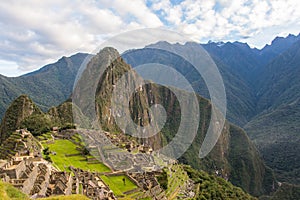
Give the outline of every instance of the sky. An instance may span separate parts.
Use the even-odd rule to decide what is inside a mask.
[[[47,64],[54,62],[63,56],[69,56],[78,52],[91,53],[102,42],[111,37],[127,31],[144,28],[163,28],[182,33],[192,40],[201,43],[205,43],[209,41],[237,41],[246,42],[252,47],[262,48],[265,44],[269,44],[277,36],[286,36],[290,33],[298,35],[300,31],[300,0],[151,0],[87,0],[83,1],[75,0],[11,0],[9,1],[0,1],[0,74],[7,76],[17,76],[37,69]]]

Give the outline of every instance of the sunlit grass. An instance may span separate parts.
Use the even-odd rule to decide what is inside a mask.
[[[4,183],[0,181],[0,199],[3,200],[29,200],[29,197],[26,195],[22,193],[22,192],[15,188],[11,185],[7,183]]]
[[[55,143],[51,144],[44,144],[44,148],[49,147],[49,148],[51,152],[49,156],[50,156],[53,163],[61,170],[71,171],[68,169],[70,165],[71,166],[85,170],[89,171],[106,172],[110,172],[111,170],[105,165],[103,163],[89,164],[84,156],[80,154],[80,153],[82,153],[75,148],[77,147],[75,144],[68,140],[55,140]],[[79,155],[67,157],[66,154],[79,154],[81,155]]]
[[[124,196],[124,192],[132,190],[137,188],[137,187],[128,177],[124,175],[116,176],[108,176],[103,175],[101,178],[108,186],[109,184],[110,189],[114,192],[115,195],[120,196]],[[123,179],[125,179],[125,183],[124,185]]]
[[[41,200],[88,200],[90,199],[83,195],[68,195],[66,196],[57,196],[45,198],[38,199]]]

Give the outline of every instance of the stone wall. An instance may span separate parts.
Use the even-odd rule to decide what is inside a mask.
[[[18,179],[19,179],[21,175],[26,169],[26,162],[25,161],[21,161],[16,167],[15,170],[17,180]]]
[[[3,172],[7,174],[10,178],[11,179],[19,179],[21,175],[26,168],[25,161],[17,162],[10,161],[10,163],[9,161],[3,170]],[[15,164],[17,165],[14,165]]]
[[[65,195],[71,195],[72,193],[72,189],[73,179],[71,175],[70,175],[67,184],[66,182],[67,187],[65,193]]]
[[[2,173],[0,172],[1,173],[0,176],[0,180],[4,182],[9,182],[10,181],[10,177],[9,176],[8,177],[6,173]]]
[[[24,194],[29,194],[35,182],[35,180],[38,174],[38,167],[35,165],[33,169],[26,180],[23,185],[22,192],[26,193]]]
[[[47,166],[47,171],[45,175],[44,173],[45,179],[45,180],[41,185],[41,189],[39,193],[39,195],[44,196],[46,196],[47,187],[49,183],[50,174],[50,170]]]

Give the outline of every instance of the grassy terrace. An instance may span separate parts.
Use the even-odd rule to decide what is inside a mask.
[[[45,198],[41,198],[37,200],[88,200],[90,199],[83,195],[69,195],[67,196],[56,196]]]
[[[101,178],[110,188],[113,191],[115,195],[120,196],[120,197],[125,196],[123,193],[137,188],[137,187],[128,177],[123,175],[117,176],[108,176],[103,175]],[[124,185],[123,178],[125,179],[125,183]]]
[[[171,170],[170,172],[169,170],[167,171],[168,177],[168,188],[166,192],[168,199],[173,199],[178,196],[178,192],[179,192],[181,186],[184,186],[184,184],[189,178],[187,174],[183,169],[181,165],[172,165]]]
[[[87,156],[83,156],[77,148],[84,145],[82,141],[80,136],[78,135],[73,136],[72,138],[76,143],[80,143],[80,145],[74,144],[71,140],[62,139],[54,140],[54,143],[47,144],[46,141],[52,141],[51,134],[45,134],[39,137],[42,142],[44,148],[49,147],[50,153],[50,157],[53,163],[59,170],[63,170],[70,171],[68,167],[71,166],[85,170],[101,172],[112,172],[107,166],[100,162],[95,163],[88,163],[86,157],[90,158],[94,158],[94,156],[99,157],[98,153],[93,150],[92,155]],[[124,175],[112,176],[106,175],[102,175],[101,178],[109,187],[114,193],[117,196],[122,200],[136,199],[132,196],[139,195],[141,192],[138,191],[128,195],[124,194],[124,193],[138,188],[128,177]],[[69,154],[75,154],[71,156],[66,156]],[[124,185],[123,179],[125,179],[125,183]]]
[[[72,142],[68,140],[55,140],[55,143],[51,144],[43,144],[44,148],[49,147],[50,151],[56,153],[56,155],[50,154],[51,159],[56,166],[61,170],[65,170],[70,171],[67,167],[71,166],[85,170],[101,172],[110,172],[110,169],[105,165],[99,162],[99,163],[92,164],[88,163],[85,156],[81,155],[81,152],[76,149],[77,145],[76,145]],[[78,155],[66,157],[67,154],[78,154]]]

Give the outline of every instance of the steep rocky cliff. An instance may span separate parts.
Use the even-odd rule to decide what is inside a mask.
[[[92,58],[78,83],[86,83],[84,84],[79,84],[77,88],[78,93],[74,93],[72,97],[76,103],[80,103],[81,108],[86,108],[83,112],[88,118],[92,116],[91,110],[96,110],[97,123],[105,130],[109,131],[116,134],[131,134],[132,127],[120,128],[116,122],[115,117],[124,113],[116,113],[112,108],[114,89],[121,78],[127,73],[131,72],[131,76],[125,78],[123,90],[124,94],[130,94],[130,88],[135,88],[134,92],[126,97],[119,97],[128,100],[128,106],[130,117],[134,123],[140,127],[145,127],[154,121],[150,108],[159,104],[165,109],[166,118],[165,123],[161,131],[154,135],[147,138],[135,138],[142,144],[149,144],[155,151],[167,145],[175,136],[179,128],[181,122],[182,108],[174,92],[185,97],[191,93],[176,88],[171,89],[167,87],[149,82],[143,85],[135,81],[141,78],[129,65],[125,63],[116,50],[109,48],[105,48]],[[262,194],[268,194],[275,189],[276,185],[272,171],[265,165],[255,147],[243,130],[227,122],[226,122],[221,135],[217,143],[208,156],[202,159],[198,158],[200,148],[207,132],[211,116],[211,105],[210,101],[197,95],[200,117],[198,130],[195,139],[188,149],[179,159],[180,162],[191,165],[193,168],[200,169],[216,174],[230,181],[236,185],[241,187],[246,191],[253,195],[258,196]],[[7,138],[10,132],[24,125],[31,127],[39,132],[40,125],[37,126],[35,119],[46,119],[41,121],[43,126],[50,126],[61,125],[74,122],[72,104],[71,102],[66,102],[55,108],[50,109],[47,114],[41,112],[32,102],[27,96],[22,95],[14,101],[6,113],[1,126],[1,138]],[[95,99],[96,105],[88,104],[88,101],[82,101],[76,102],[76,95],[84,94],[85,97],[93,99],[88,89],[95,89]],[[96,80],[99,76],[99,81],[94,83],[88,80]],[[154,128],[161,126],[158,124],[154,124]],[[186,133],[189,133],[189,127],[186,127]],[[173,148],[181,148],[179,144]],[[83,116],[78,118],[86,120]],[[195,112],[191,108],[190,112]],[[187,119],[191,121],[194,119]]]
[[[227,122],[225,124],[222,134],[213,150],[208,156],[203,159],[198,158],[199,150],[207,131],[211,115],[211,105],[209,101],[199,96],[198,97],[200,116],[199,126],[197,135],[193,143],[183,156],[178,160],[184,163],[188,164],[197,169],[203,169],[210,172],[215,173],[225,178],[227,178],[236,185],[241,187],[246,191],[256,196],[263,194],[270,193],[276,185],[272,171],[265,165],[255,147],[243,130]],[[129,90],[131,83],[134,88],[138,88],[132,95],[128,103],[131,117],[134,122],[142,127],[148,125],[151,121],[151,116],[148,111],[152,105],[158,104],[162,105],[165,109],[167,116],[166,122],[162,130],[154,136],[144,139],[138,139],[143,143],[151,145],[154,149],[158,149],[170,142],[174,137],[179,127],[180,121],[181,109],[178,100],[173,92],[166,87],[149,82],[143,86],[135,85],[131,79],[127,77],[124,90]],[[105,130],[122,134],[122,132],[128,134],[128,129],[120,130],[113,116],[112,111],[111,99],[115,85],[120,78],[132,68],[124,62],[122,58],[116,56],[116,51],[111,48],[106,48],[96,55],[89,64],[89,73],[93,72],[93,67],[103,67],[103,63],[96,63],[112,51],[116,58],[105,70],[99,81],[96,92],[96,109],[99,122]],[[134,71],[132,77],[138,78]],[[184,91],[179,91],[182,93],[188,93]]]

